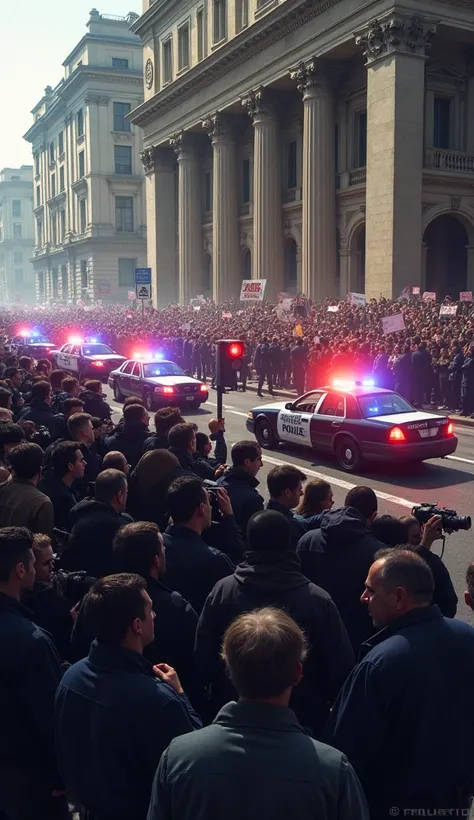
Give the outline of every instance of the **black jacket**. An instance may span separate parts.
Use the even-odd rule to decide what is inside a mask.
[[[430,550],[424,547],[420,546],[415,550],[425,561],[431,569],[434,580],[434,588],[433,603],[438,606],[443,616],[451,618],[456,617],[458,599],[448,570],[441,558]]]
[[[57,771],[54,747],[53,710],[55,693],[61,678],[60,662],[49,635],[32,622],[30,609],[7,595],[0,593],[0,653],[2,669],[0,676],[0,769],[5,766],[32,769],[54,788],[61,788],[61,782]]]
[[[245,563],[240,564],[232,575],[219,581],[208,596],[199,620],[196,642],[196,668],[203,677],[203,683],[212,685],[212,692],[215,699],[214,710],[222,707],[228,700],[235,699],[236,695],[225,672],[219,655],[224,633],[232,621],[242,613],[266,606],[275,606],[285,610],[302,628],[308,640],[310,652],[304,667],[303,679],[293,692],[291,704],[301,722],[317,733],[322,727],[342,685],[354,664],[354,657],[349,639],[338,612],[329,595],[302,575],[297,555],[290,551],[261,551],[247,552]]]
[[[39,482],[37,486],[39,490],[49,497],[52,502],[54,510],[54,527],[68,531],[70,527],[69,516],[71,509],[81,500],[71,487],[67,486],[61,478],[52,469]]]
[[[180,466],[185,472],[190,473],[197,475],[196,466],[194,460],[193,455],[186,450],[174,447],[168,447],[169,451],[177,458]]]
[[[193,468],[195,473],[204,480],[208,480],[215,481],[215,474],[218,464],[213,465],[212,460],[208,458],[200,453],[196,452],[193,457]]]
[[[234,565],[227,555],[217,549],[206,544],[202,537],[186,526],[174,524],[166,529],[163,538],[166,549],[166,573],[162,580],[170,589],[177,590],[185,599],[189,601],[199,615],[207,596],[216,582],[234,571]]]
[[[168,435],[159,435],[156,433],[149,436],[145,439],[143,451],[146,452],[156,449],[168,449]]]
[[[132,469],[136,466],[142,455],[145,441],[149,436],[149,431],[145,423],[141,422],[129,422],[125,421],[122,428],[111,435],[105,437],[105,444],[107,451],[115,450],[121,452],[126,458]]]
[[[95,443],[90,447],[83,443],[78,443],[78,448],[82,452],[86,465],[84,475],[82,481],[75,481],[73,485],[73,492],[81,498],[87,495],[89,484],[94,482],[100,470],[101,464],[101,459],[97,451]],[[43,478],[49,477],[52,472],[51,458],[54,447],[62,441],[70,441],[71,437],[67,434],[65,438],[59,438],[46,448],[43,461]]]
[[[297,549],[301,562],[301,570],[304,575],[327,591],[337,606],[354,648],[356,652],[361,643],[373,634],[374,628],[366,605],[360,602],[368,572],[373,560],[375,552],[386,547],[372,535],[362,515],[355,508],[345,507],[340,509],[329,511],[323,516],[320,529],[309,532],[302,537]]]
[[[111,419],[111,409],[108,403],[103,399],[101,395],[89,390],[85,390],[80,393],[80,398],[84,403],[83,412],[87,413],[94,417],[98,417],[100,419]]]
[[[43,426],[47,428],[52,438],[54,437],[55,423],[55,414],[51,405],[43,401],[32,401],[30,405],[25,405],[22,409],[17,419],[25,421],[28,420],[33,421],[37,427]]]
[[[266,509],[277,511],[283,515],[288,521],[290,525],[291,546],[295,551],[301,537],[306,533],[307,529],[298,518],[297,519],[291,509],[289,509],[274,499],[269,499],[266,505]]]
[[[137,653],[127,649],[103,647],[94,640],[87,658],[71,666],[61,681],[56,698],[55,720],[58,755],[62,773],[71,793],[87,808],[104,820],[146,820],[152,782],[161,754],[174,737],[201,727],[201,722],[185,696],[176,694],[172,688],[155,677],[150,663]]]
[[[115,561],[113,553],[113,539],[118,529],[131,522],[130,516],[117,513],[112,506],[105,502],[85,499],[77,504],[71,511],[70,515],[71,533],[67,549],[61,557],[61,566],[68,571],[85,570],[89,576],[101,577],[115,572]]]
[[[217,481],[218,485],[224,487],[228,492],[236,521],[241,530],[244,540],[246,540],[247,525],[249,520],[254,513],[264,509],[264,502],[262,497],[256,488],[259,484],[258,480],[252,476],[244,469],[231,467]]]
[[[63,661],[71,659],[71,648],[70,644],[73,625],[73,620],[70,613],[71,608],[67,599],[61,593],[55,584],[36,581],[32,590],[27,591],[23,596],[22,601],[30,610],[35,623],[50,634],[54,641],[55,647],[59,656]]]

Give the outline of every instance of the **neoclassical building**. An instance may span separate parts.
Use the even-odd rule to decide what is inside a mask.
[[[34,271],[30,260],[32,255],[35,241],[34,236],[33,203],[33,167],[24,165],[19,168],[3,168],[0,172],[0,303],[32,304],[35,300],[35,286]]]
[[[368,297],[396,297],[406,285],[458,296],[460,290],[474,289],[474,5],[468,0],[256,0],[144,0],[143,14],[132,27],[143,42],[145,100],[131,115],[132,122],[143,129],[147,211],[148,264],[153,268],[158,305],[178,299],[182,304],[201,292],[220,300],[238,294],[242,278],[267,278],[267,297],[274,298],[279,291],[302,292],[316,299],[365,291]]]
[[[135,289],[135,267],[142,267],[146,262],[145,182],[142,164],[140,160],[141,134],[127,119],[127,114],[143,100],[142,54],[139,38],[129,30],[138,15],[131,13],[126,17],[102,14],[92,8],[87,25],[87,31],[63,63],[65,77],[53,88],[47,85],[44,95],[32,111],[34,121],[24,138],[32,144],[34,164],[34,191],[35,243],[33,261],[36,277],[36,298],[42,302],[101,301],[105,303],[127,302],[129,291]]]

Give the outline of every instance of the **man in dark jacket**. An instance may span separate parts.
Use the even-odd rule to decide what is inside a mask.
[[[257,395],[262,396],[262,390],[265,379],[267,379],[269,392],[273,395],[273,375],[270,363],[270,348],[268,343],[268,339],[264,337],[261,343],[256,347],[254,357],[254,366],[258,375],[258,384]]]
[[[237,442],[232,446],[231,453],[232,467],[228,469],[218,481],[218,485],[227,490],[232,506],[235,518],[245,541],[247,524],[253,514],[263,509],[264,505],[263,499],[257,490],[259,483],[256,477],[263,464],[261,447],[254,441],[244,441]]]
[[[377,513],[377,499],[373,490],[367,487],[354,487],[346,496],[344,508],[325,512],[321,524],[321,528],[307,533],[300,540],[297,551],[301,561],[301,570],[304,575],[327,591],[331,596],[339,611],[354,649],[357,653],[360,644],[373,633],[373,626],[366,609],[360,600],[368,570],[378,549],[386,547],[371,534],[370,526]]]
[[[429,403],[431,399],[432,359],[426,348],[426,343],[420,341],[419,337],[415,337],[416,348],[411,355],[412,363],[413,385],[413,401],[416,407],[421,408],[425,399]]]
[[[265,509],[277,511],[283,515],[290,525],[291,541],[291,548],[296,550],[299,540],[307,530],[301,519],[297,519],[293,513],[293,509],[297,507],[303,494],[303,483],[307,477],[303,472],[293,465],[283,465],[272,468],[267,477],[267,485],[270,497]]]
[[[467,355],[464,360],[462,367],[461,394],[461,414],[464,416],[472,416],[474,409],[474,347],[470,347]]]
[[[149,437],[149,430],[148,428],[149,418],[147,410],[142,405],[136,404],[131,404],[124,408],[124,423],[122,428],[117,430],[112,435],[105,438],[105,444],[107,451],[113,450],[117,450],[123,453],[133,470],[143,454],[145,440]]]
[[[301,574],[298,559],[291,548],[291,525],[279,512],[267,510],[255,514],[248,524],[248,551],[244,563],[240,564],[232,575],[219,581],[208,596],[199,620],[196,644],[196,668],[202,677],[203,684],[210,685],[214,700],[214,711],[236,696],[220,661],[220,649],[225,630],[239,614],[262,607],[273,605],[283,609],[292,616],[306,635],[309,649],[302,682],[293,692],[292,706],[302,724],[309,726],[316,735],[321,729],[329,714],[329,710],[354,663],[354,656],[347,634],[335,605],[328,594]]]
[[[361,660],[347,680],[333,709],[324,739],[346,753],[361,780],[373,818],[390,818],[395,806],[401,817],[416,814],[441,817],[445,812],[467,817],[474,788],[474,720],[471,706],[474,671],[474,629],[461,621],[443,618],[438,608],[432,604],[433,577],[426,563],[412,551],[387,550],[378,555],[368,574],[362,599],[368,606],[375,626],[381,630],[361,647]]]
[[[450,410],[454,411],[461,407],[461,395],[462,369],[464,362],[464,354],[458,342],[454,342],[451,348],[451,352],[452,360],[448,367],[449,377],[449,381],[451,388]]]
[[[163,581],[169,588],[178,590],[199,614],[209,593],[216,582],[234,571],[234,565],[226,554],[207,544],[202,537],[203,532],[211,526],[212,515],[208,492],[200,479],[196,476],[184,476],[174,480],[170,486],[167,495],[169,512],[174,523],[166,529],[163,539],[166,549],[166,571]]]
[[[111,410],[110,406],[104,399],[102,393],[103,386],[101,380],[89,380],[84,383],[85,390],[80,393],[80,398],[84,403],[84,412],[88,413],[92,416],[102,419],[111,419]]]
[[[155,429],[156,433],[151,435],[144,441],[144,452],[156,449],[167,449],[169,445],[168,442],[168,433],[175,425],[184,423],[185,421],[181,414],[179,409],[174,407],[159,408],[155,413],[154,419]]]
[[[409,401],[412,401],[413,385],[413,369],[410,346],[408,343],[404,345],[403,352],[398,355],[393,365],[394,381],[395,391],[401,395]]]
[[[35,563],[32,532],[23,527],[7,527],[0,529],[0,653],[2,660],[2,672],[0,676],[0,717],[1,723],[0,760],[0,814],[8,818],[50,818],[56,820],[67,818],[67,806],[64,798],[52,796],[54,792],[62,791],[64,787],[57,771],[54,743],[53,718],[54,697],[61,677],[60,663],[50,637],[31,620],[31,611],[20,602],[23,592],[32,588],[35,580]]]
[[[75,482],[82,482],[86,466],[83,454],[77,442],[64,441],[56,444],[53,448],[51,455],[51,470],[38,482],[38,489],[50,498],[54,511],[54,526],[59,529],[69,531],[70,523],[69,515],[72,509],[80,500],[80,496],[76,494],[73,488]]]
[[[193,473],[197,475],[196,465],[194,460],[194,456],[196,452],[196,425],[184,422],[175,425],[171,428],[168,434],[168,448],[172,454],[176,456],[181,468],[187,472]],[[209,476],[204,476],[204,478],[209,478]]]
[[[306,655],[305,638],[299,626],[282,610],[269,607],[239,616],[225,633],[222,651],[228,673],[240,696],[239,701],[227,703],[210,726],[192,735],[174,740],[162,756],[153,785],[148,820],[194,820],[293,817],[304,820],[369,820],[361,785],[345,756],[311,738],[301,726],[289,705],[293,687],[297,687],[302,678],[302,666]]]
[[[211,456],[212,448],[212,444],[208,436],[204,433],[198,432],[196,435],[196,451],[193,457],[195,471],[201,478],[214,481],[222,475],[226,468],[225,465],[219,462]]]
[[[66,551],[61,556],[61,566],[68,570],[84,570],[89,576],[100,577],[114,572],[115,564],[113,553],[113,539],[120,527],[131,522],[130,517],[124,513],[127,500],[127,479],[122,471],[107,469],[98,474],[95,484],[95,500],[84,499],[71,510],[70,516],[71,534]]]
[[[20,412],[18,418],[20,420],[29,420],[34,422],[37,427],[43,426],[47,428],[52,438],[54,437],[55,419],[55,414],[51,404],[51,385],[45,381],[40,381],[32,385],[31,392],[31,400],[29,404],[24,406]]]
[[[143,657],[144,650],[154,639],[154,616],[151,598],[147,594],[145,580],[137,575],[121,574],[99,580],[87,595],[85,601],[85,616],[91,624],[97,639],[92,643],[88,658],[73,665],[63,677],[56,696],[55,719],[58,756],[65,781],[71,793],[88,811],[104,820],[146,820],[153,777],[161,755],[174,736],[199,728],[202,724],[184,693],[175,670],[164,662],[154,667]]]
[[[80,399],[72,398],[68,398],[63,403],[63,413],[56,413],[54,417],[55,421],[55,430],[54,435],[55,441],[53,444],[58,441],[63,441],[70,440],[67,424],[70,417],[76,413],[83,412],[84,404]]]
[[[307,354],[301,338],[298,338],[295,343],[295,346],[291,348],[291,363],[293,375],[293,385],[299,395],[304,394],[307,365]]]

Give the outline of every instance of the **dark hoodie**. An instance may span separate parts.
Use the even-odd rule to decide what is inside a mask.
[[[219,653],[224,632],[233,620],[241,614],[264,606],[277,606],[290,614],[304,631],[309,643],[309,655],[305,663],[303,679],[293,692],[291,704],[301,722],[318,734],[328,716],[329,710],[354,663],[354,657],[347,634],[335,605],[328,594],[301,574],[298,557],[290,550],[270,551],[260,550],[247,553],[245,562],[237,567],[234,574],[219,581],[208,596],[199,620],[196,642],[196,667],[203,677],[203,684],[211,684],[214,699],[213,708],[219,709],[228,701],[237,698],[224,669]]]
[[[129,515],[117,513],[110,504],[101,501],[84,499],[71,509],[70,518],[72,529],[67,549],[61,557],[61,567],[69,571],[85,570],[89,576],[98,577],[114,573],[115,569],[115,564],[113,552],[113,539],[118,529],[133,520]]]
[[[263,498],[257,490],[259,483],[256,477],[253,476],[242,467],[231,467],[219,478],[217,482],[219,486],[225,488],[229,495],[236,521],[241,530],[244,540],[246,540],[247,528],[248,522],[253,514],[260,511],[264,508]]]
[[[107,451],[120,451],[125,457],[133,470],[143,454],[145,441],[150,435],[147,425],[143,422],[139,421],[129,422],[125,421],[122,428],[118,429],[111,435],[105,437],[105,444]]]
[[[71,608],[68,601],[55,584],[36,581],[32,590],[25,591],[22,601],[32,613],[32,620],[52,636],[58,654],[62,661],[71,660],[71,649],[70,644],[73,621],[70,612]]]
[[[304,575],[327,591],[335,602],[356,652],[362,642],[368,639],[375,631],[366,605],[360,602],[368,572],[377,551],[386,547],[372,535],[362,514],[352,507],[345,507],[324,513],[320,529],[309,532],[300,539],[297,550],[301,563],[301,570]]]
[[[80,395],[80,400],[84,402],[83,412],[87,413],[94,417],[98,417],[100,419],[111,419],[111,409],[109,405],[100,394],[90,390],[83,390]]]

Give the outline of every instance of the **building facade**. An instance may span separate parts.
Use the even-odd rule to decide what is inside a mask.
[[[0,171],[0,303],[10,303],[33,304],[35,300],[35,283],[34,272],[31,260],[35,243],[33,212],[33,166],[22,166],[18,169],[6,168]]]
[[[144,132],[143,160],[147,178],[148,263],[154,270],[159,305],[175,298],[183,302],[203,291],[219,300],[238,294],[241,278],[266,278],[268,298],[275,298],[279,291],[300,292],[318,300],[363,291],[370,297],[396,297],[406,285],[458,296],[460,290],[474,289],[474,14],[471,0],[285,0],[144,0],[143,14],[133,27],[143,42],[145,100],[130,117]]]
[[[36,238],[33,261],[36,277],[37,299],[42,302],[100,301],[104,303],[125,302],[130,290],[134,290],[134,268],[146,264],[146,225],[144,173],[140,159],[141,133],[127,118],[127,114],[143,101],[142,57],[140,40],[129,28],[139,15],[130,13],[126,18],[100,14],[94,8],[87,25],[88,31],[64,62],[64,77],[54,89],[47,87],[43,97],[33,110],[34,123],[24,137],[32,144],[34,164],[34,209]]]

